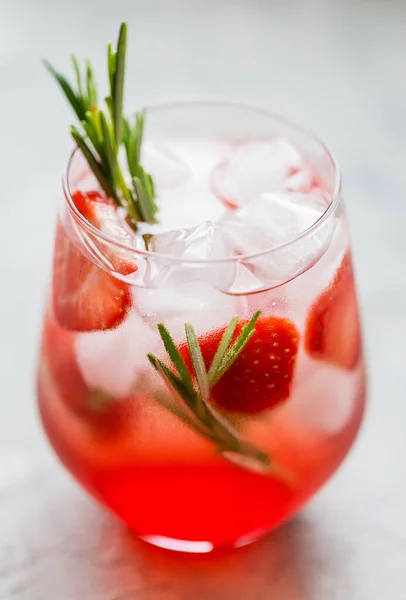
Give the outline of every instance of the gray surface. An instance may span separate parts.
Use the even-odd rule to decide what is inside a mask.
[[[405,338],[406,328],[406,83],[404,61],[406,54],[406,2],[383,1],[203,0],[90,1],[86,0],[0,0],[0,80],[1,242],[1,291],[0,526],[0,599],[5,600],[263,600],[370,600],[377,597],[403,600],[406,596],[406,402]],[[219,93],[243,97],[272,107],[316,129],[335,149],[342,164],[365,329],[370,383],[368,416],[356,446],[340,472],[294,523],[255,545],[228,556],[189,559],[144,547],[86,497],[56,462],[43,437],[34,409],[33,382],[42,303],[50,259],[55,202],[59,194],[59,176],[70,146],[66,133],[69,114],[58,92],[39,66],[38,57],[46,54],[63,64],[71,49],[102,57],[106,39],[114,35],[120,18],[127,18],[131,25],[132,71],[129,96],[142,102],[185,93]]]

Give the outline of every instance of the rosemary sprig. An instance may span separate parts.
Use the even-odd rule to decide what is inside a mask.
[[[231,366],[243,350],[255,331],[255,324],[261,312],[257,311],[249,323],[244,326],[236,340],[231,344],[238,320],[236,316],[232,318],[223,335],[209,369],[207,372],[197,336],[191,324],[185,324],[185,333],[193,368],[193,379],[170,334],[163,324],[158,325],[159,333],[172,364],[172,369],[151,353],[147,355],[150,363],[163,379],[170,392],[170,396],[156,394],[156,400],[202,435],[213,442],[223,456],[242,467],[264,473],[273,471],[274,467],[268,454],[241,436],[235,426],[215,407],[210,398],[210,390]]]
[[[75,87],[45,59],[45,66],[58,83],[78,118],[81,128],[71,126],[71,135],[98,181],[105,194],[114,200],[117,204],[126,208],[128,214],[127,221],[135,230],[139,221],[151,223],[156,222],[157,207],[155,201],[155,192],[152,178],[141,166],[141,151],[145,121],[145,110],[136,113],[133,123],[123,116],[123,109],[125,74],[127,39],[127,25],[124,21],[121,25],[115,52],[111,43],[108,44],[107,55],[109,94],[105,99],[107,112],[98,105],[98,95],[95,77],[90,61],[86,61],[83,75],[76,56],[71,57],[76,83]],[[124,147],[127,166],[130,176],[130,183],[127,183],[119,156],[122,145]]]

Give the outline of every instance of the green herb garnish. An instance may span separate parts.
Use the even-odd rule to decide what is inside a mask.
[[[155,395],[156,400],[206,438],[214,442],[218,450],[226,458],[244,468],[261,472],[274,472],[274,467],[268,454],[241,436],[234,424],[212,404],[210,397],[210,390],[231,366],[243,350],[255,331],[255,326],[260,314],[259,310],[242,329],[236,340],[232,342],[238,319],[233,317],[223,335],[209,369],[206,369],[198,339],[192,325],[185,323],[185,332],[193,369],[191,375],[169,332],[163,324],[158,325],[160,335],[171,362],[171,368],[152,354],[148,354],[148,359],[156,371],[160,373],[171,393],[169,395],[159,393]]]
[[[137,112],[133,122],[123,116],[123,107],[125,72],[127,37],[127,25],[124,21],[120,28],[116,51],[114,51],[111,42],[108,46],[108,75],[110,92],[105,101],[107,111],[99,107],[97,87],[91,63],[87,60],[83,74],[76,56],[71,56],[76,82],[75,87],[47,61],[44,61],[45,66],[59,84],[77,116],[82,127],[71,126],[71,134],[73,138],[106,195],[114,200],[117,204],[126,208],[130,225],[135,229],[139,220],[151,223],[156,222],[157,207],[155,201],[155,193],[152,178],[141,166],[141,151],[145,120],[145,110]],[[124,151],[131,182],[127,183],[119,157],[121,146]]]

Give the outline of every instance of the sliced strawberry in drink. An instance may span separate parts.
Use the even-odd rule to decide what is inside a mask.
[[[60,327],[51,315],[46,315],[42,346],[42,355],[48,364],[50,373],[56,389],[61,399],[68,408],[77,416],[83,419],[90,425],[105,432],[115,432],[123,424],[125,417],[125,404],[124,399],[114,397],[100,389],[92,389],[86,384],[78,365],[75,353],[75,334]]]
[[[54,254],[53,277],[53,292],[54,312],[61,325],[73,331],[92,331],[115,328],[123,321],[131,305],[130,287],[91,262],[77,247],[68,236],[60,222],[57,228]],[[105,233],[108,233],[121,243],[128,242],[129,235],[119,219],[116,206],[97,192],[82,193],[77,191],[72,197],[77,207],[86,219]],[[123,250],[117,249],[110,244],[107,251],[109,259],[116,271],[125,275],[135,271],[137,267]]]
[[[57,229],[54,256],[53,285],[53,294],[54,312],[61,325],[73,331],[90,331],[110,329],[119,325],[124,319],[131,305],[131,298],[129,286],[106,272],[86,258],[76,246],[68,237],[62,226],[59,222]]]
[[[104,196],[99,191],[91,191],[84,193],[76,190],[72,196],[75,205],[81,214],[93,225],[102,232],[108,235],[118,242],[131,247],[132,243],[132,238],[130,233],[124,226],[122,221],[119,217],[117,204],[112,200]],[[137,270],[137,266],[131,256],[130,252],[109,245],[105,250],[106,253],[115,270],[124,276]]]
[[[255,332],[240,355],[211,391],[213,401],[220,407],[228,411],[245,414],[256,414],[275,407],[285,401],[289,396],[291,383],[293,377],[299,341],[299,334],[293,322],[287,319],[272,316],[259,319],[255,326]],[[224,332],[224,328],[211,332],[199,338],[199,342],[207,370],[209,368]],[[182,345],[179,350],[189,368],[191,364],[189,352],[186,345]],[[244,322],[240,322],[236,328],[234,339],[240,333]]]
[[[305,336],[305,347],[310,356],[326,361],[348,370],[354,368],[358,361],[361,349],[361,338],[355,286],[350,255],[347,251],[333,280],[327,289],[317,298],[310,311],[307,321]]]

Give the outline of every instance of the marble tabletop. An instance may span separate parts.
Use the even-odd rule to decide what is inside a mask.
[[[401,0],[115,0],[0,0],[0,91],[1,303],[0,374],[0,600],[299,600],[371,600],[377,598],[406,599],[406,268],[406,76],[406,3]],[[350,220],[364,326],[369,375],[369,406],[359,440],[338,474],[293,522],[251,547],[218,556],[182,556],[155,549],[133,539],[129,532],[92,502],[60,467],[44,439],[36,414],[33,385],[44,290],[49,271],[56,200],[59,194],[60,174],[71,144],[65,132],[70,114],[38,61],[45,54],[63,66],[71,50],[100,58],[96,65],[101,68],[106,39],[113,37],[121,19],[127,19],[131,25],[129,96],[144,102],[170,96],[205,93],[240,97],[271,107],[318,131],[335,150],[343,167],[345,196]]]

